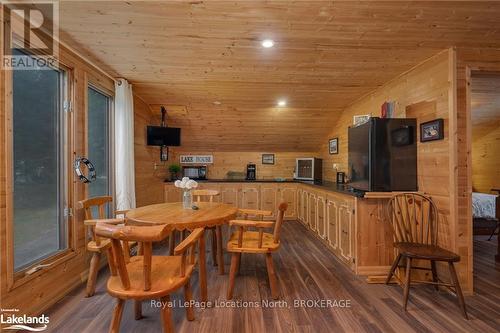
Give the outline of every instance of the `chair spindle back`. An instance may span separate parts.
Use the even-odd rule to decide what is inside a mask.
[[[202,202],[202,199],[208,199],[208,202],[213,202],[214,197],[219,195],[220,193],[219,191],[215,190],[193,190],[193,196],[195,197],[195,201],[198,202]]]
[[[404,193],[393,196],[390,200],[388,206],[388,215],[393,227],[395,241],[399,242],[416,243],[430,245],[437,245],[438,235],[438,212],[437,208],[430,198],[419,194],[411,193]]]
[[[98,196],[100,197],[95,197],[79,201],[80,206],[84,209],[84,220],[90,220],[94,219],[93,212],[93,208],[97,206],[98,212],[98,219],[103,219],[107,218],[105,210],[107,204],[112,202],[112,196]],[[94,226],[89,226],[90,233],[91,235],[91,239],[96,242],[96,245],[100,245],[100,241],[99,237],[96,237],[95,228]]]
[[[152,243],[161,241],[169,235],[172,229],[169,225],[149,226],[137,226],[115,225],[104,223],[98,223],[96,227],[96,232],[97,236],[111,239],[113,255],[115,260],[111,265],[115,265],[115,269],[120,279],[123,289],[130,290],[130,281],[126,265],[126,259],[121,245],[121,241],[136,241],[142,243],[143,253],[143,265],[144,291],[150,290],[151,286],[152,252]]]

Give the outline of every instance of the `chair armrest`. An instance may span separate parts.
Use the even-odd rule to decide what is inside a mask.
[[[185,253],[187,249],[194,245],[197,240],[203,235],[204,229],[205,228],[198,228],[194,230],[193,231],[189,236],[182,241],[179,245],[175,247],[174,251],[174,255],[177,255]]]
[[[115,212],[115,216],[118,215],[124,215],[130,210],[126,209],[128,210],[116,210]]]
[[[230,226],[250,227],[265,228],[271,228],[275,225],[273,221],[263,221],[243,220],[231,220],[229,223]]]
[[[84,220],[84,225],[90,226],[94,226],[98,223],[104,223],[116,225],[125,223],[125,220],[122,218],[114,218],[110,219],[94,219]]]
[[[153,242],[160,241],[166,238],[171,233],[171,228],[169,225],[147,226],[134,226],[120,225],[105,223],[104,224],[102,219],[96,226],[96,235],[102,237],[116,239],[124,241]]]
[[[264,210],[245,209],[238,209],[238,213],[241,214],[246,215],[265,216],[271,216],[273,212]]]

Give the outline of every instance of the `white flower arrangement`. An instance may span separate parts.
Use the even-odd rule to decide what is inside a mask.
[[[198,183],[188,177],[183,177],[182,180],[178,180],[174,182],[175,187],[182,188],[180,189],[186,190],[190,190],[198,187]]]

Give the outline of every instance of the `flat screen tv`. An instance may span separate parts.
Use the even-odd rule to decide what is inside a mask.
[[[181,129],[179,128],[166,127],[156,126],[147,126],[147,144],[151,146],[180,146],[181,142]]]

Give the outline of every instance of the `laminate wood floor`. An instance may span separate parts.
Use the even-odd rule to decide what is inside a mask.
[[[493,257],[496,239],[489,242],[484,237],[474,240],[475,286],[475,295],[466,297],[466,301],[470,320],[466,321],[461,315],[454,297],[444,292],[437,293],[432,286],[417,286],[412,288],[407,314],[401,309],[402,289],[396,285],[368,285],[363,277],[357,277],[341,264],[334,255],[299,223],[292,221],[284,224],[281,250],[275,254],[274,259],[283,301],[275,307],[215,307],[195,310],[195,321],[186,321],[184,308],[173,309],[176,332],[388,332],[500,332],[500,265],[495,263]],[[103,269],[99,276],[96,295],[91,298],[84,298],[84,285],[76,289],[45,313],[50,317],[49,332],[107,332],[115,302],[106,292],[105,285],[108,273]],[[234,300],[257,302],[260,306],[262,300],[270,300],[270,294],[264,257],[256,255],[243,255],[240,273],[236,280]],[[133,314],[133,305],[130,300],[125,307],[121,324],[121,332],[160,332],[160,312],[148,302],[143,303],[144,318],[135,322]],[[230,257],[226,255],[226,275],[220,276],[209,261],[208,272],[209,300],[224,302],[227,288]],[[312,301],[319,300],[349,300],[351,307],[294,307],[294,300]],[[198,299],[198,277],[196,272],[192,279],[195,299]],[[182,292],[172,295],[175,302],[183,301]]]

